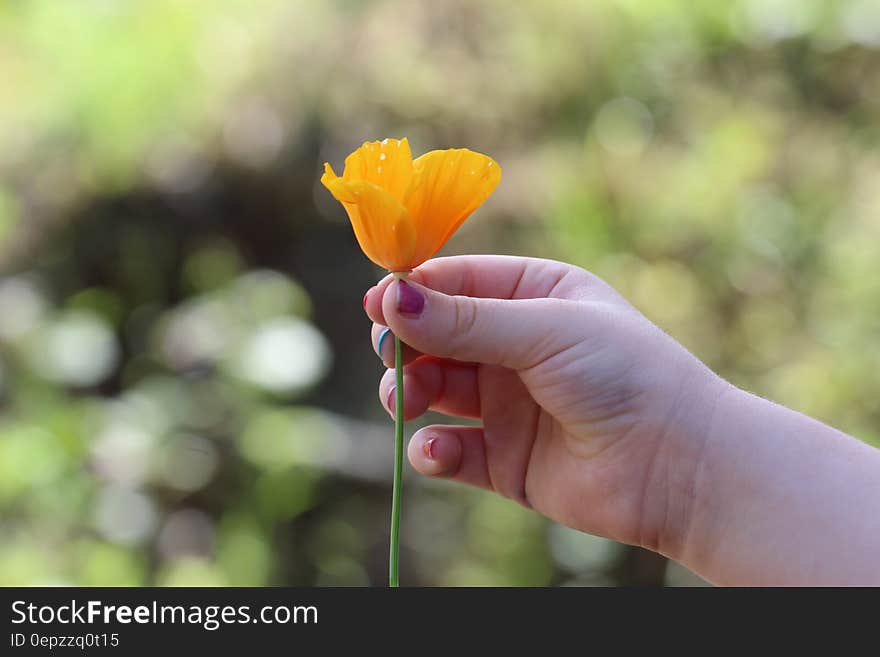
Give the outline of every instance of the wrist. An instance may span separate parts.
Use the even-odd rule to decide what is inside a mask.
[[[728,385],[716,403],[691,480],[691,502],[684,530],[679,534],[675,559],[710,582],[735,585],[850,584],[877,581],[875,547],[880,539],[880,519],[859,511],[880,505],[880,486],[875,475],[880,468],[880,451],[804,415]]]
[[[642,546],[687,565],[690,555],[700,553],[700,547],[694,544],[704,535],[698,524],[704,521],[702,511],[708,491],[705,470],[718,433],[719,418],[725,414],[724,407],[742,391],[706,368],[691,377],[687,385],[683,385],[678,399],[667,419],[654,465],[646,483],[645,499],[654,503],[644,505],[647,517],[643,519]]]

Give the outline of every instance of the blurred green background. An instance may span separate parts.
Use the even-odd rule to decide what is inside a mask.
[[[505,168],[501,187],[444,249],[444,253],[512,253],[568,260],[604,276],[641,310],[730,380],[877,444],[880,437],[880,4],[875,0],[595,0],[591,2],[208,0],[34,0],[0,5],[0,584],[169,585],[383,585],[385,580],[393,427],[375,399],[381,365],[373,354],[360,297],[381,274],[359,251],[342,209],[317,182],[323,160],[340,167],[345,154],[367,139],[408,136],[415,152],[463,145],[492,155]],[[700,583],[696,577],[656,555],[564,529],[491,494],[408,476],[404,503],[402,579],[408,585],[675,585]]]

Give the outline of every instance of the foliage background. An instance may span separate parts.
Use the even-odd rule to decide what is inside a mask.
[[[381,274],[360,254],[341,209],[316,182],[323,160],[336,164],[364,139],[408,135],[416,151],[464,145],[493,155],[505,169],[500,189],[447,246],[445,253],[498,252],[560,258],[588,268],[610,281],[651,318],[730,380],[877,444],[880,440],[880,275],[877,268],[880,232],[880,5],[872,0],[743,0],[445,1],[167,0],[37,0],[0,6],[0,584],[223,584],[365,585],[385,582],[392,425],[375,400],[381,366],[372,353],[360,296]],[[405,486],[403,582],[428,585],[695,584],[699,579],[655,555],[564,529],[489,494],[410,477]]]

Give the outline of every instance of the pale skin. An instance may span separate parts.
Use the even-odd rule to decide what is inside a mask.
[[[660,552],[713,583],[723,585],[880,585],[880,451],[817,421],[731,386],[636,310],[610,286],[585,270],[556,261],[504,256],[463,256],[430,260],[413,271],[403,288],[390,275],[368,291],[364,306],[373,323],[373,346],[386,325],[405,342],[405,418],[415,418],[429,409],[453,416],[480,419],[482,426],[434,425],[416,431],[409,445],[409,461],[418,472],[495,491],[569,527]],[[394,370],[388,369],[378,389],[382,404],[393,414]],[[393,368],[393,341],[385,339],[380,356],[387,367]]]

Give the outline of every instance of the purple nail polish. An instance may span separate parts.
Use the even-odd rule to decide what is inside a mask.
[[[394,413],[396,410],[396,385],[393,385],[390,389],[388,394],[386,398],[386,405],[390,413]]]
[[[422,294],[415,288],[408,284],[402,279],[397,282],[397,309],[401,314],[416,317],[420,316],[424,307],[425,300]]]

